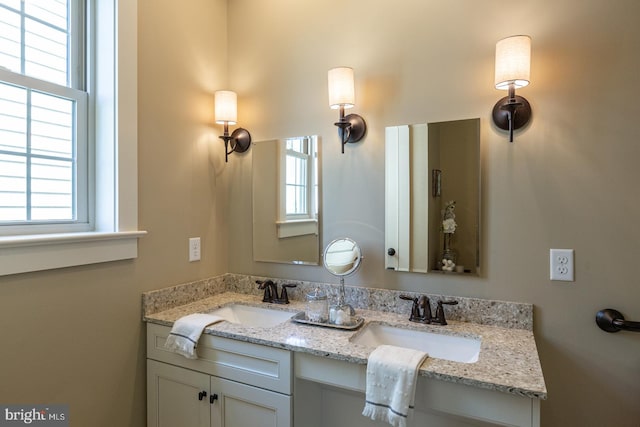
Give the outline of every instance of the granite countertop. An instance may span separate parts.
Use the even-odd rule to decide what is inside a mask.
[[[422,376],[538,399],[547,399],[547,392],[533,334],[530,330],[507,328],[450,320],[446,326],[416,324],[407,320],[408,315],[357,309],[357,315],[365,319],[364,325],[356,330],[344,330],[297,323],[290,320],[271,328],[245,326],[222,321],[206,328],[205,334],[229,338],[360,364],[365,364],[373,348],[350,342],[350,338],[361,331],[368,323],[375,322],[416,330],[477,338],[481,338],[481,348],[478,361],[474,363],[463,363],[428,357],[421,366],[418,374]],[[230,292],[225,292],[190,303],[143,316],[144,321],[171,327],[177,319],[185,315],[198,312],[205,313],[229,304],[238,303],[297,313],[304,310],[304,302],[293,301],[288,305],[263,303],[259,296]]]

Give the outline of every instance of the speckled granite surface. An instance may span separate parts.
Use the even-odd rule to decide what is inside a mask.
[[[223,275],[217,277],[178,285],[144,293],[142,297],[142,311],[144,315],[163,311],[178,306],[190,303],[214,295],[225,292],[228,289],[226,283],[230,277],[235,280],[231,275]]]
[[[533,304],[430,294],[426,294],[430,299],[435,314],[435,301],[440,300],[456,300],[460,304],[446,307],[447,319],[511,328],[533,330]],[[143,294],[143,313],[152,313],[192,302],[227,291],[245,294],[262,295],[262,291],[258,290],[254,281],[268,279],[264,277],[233,274],[226,274],[218,277],[171,287]],[[416,297],[422,293],[394,291],[385,289],[345,286],[346,299],[354,308],[403,314],[410,313],[411,302],[399,299],[399,295],[403,294]],[[292,300],[303,301],[306,294],[319,287],[325,290],[330,296],[337,297],[339,285],[313,282],[271,278],[279,284],[292,282],[298,286],[289,290],[289,295]]]
[[[459,383],[539,399],[546,399],[547,393],[533,334],[529,327],[521,327],[532,323],[532,319],[515,321],[506,319],[506,327],[453,320],[454,311],[450,310],[449,325],[445,326],[415,324],[407,321],[410,304],[396,304],[386,297],[378,299],[378,290],[352,291],[367,298],[349,300],[357,308],[357,314],[365,318],[365,324],[356,331],[333,329],[296,323],[290,320],[271,328],[251,327],[225,322],[220,322],[207,328],[205,333],[270,346],[361,364],[365,364],[373,348],[354,343],[350,340],[373,322],[381,323],[409,329],[481,338],[481,349],[478,361],[469,364],[428,357],[419,370],[421,376]],[[143,295],[144,321],[171,326],[175,320],[190,313],[207,312],[228,304],[237,303],[288,311],[293,314],[304,310],[304,302],[291,292],[292,302],[288,305],[261,303],[261,292],[254,289],[254,276],[225,275],[218,278],[150,292]],[[510,309],[517,316],[526,317],[526,312],[516,303],[508,303],[474,300],[464,304],[469,309],[474,309],[474,304],[479,307],[497,308],[504,311],[499,317],[507,316]],[[359,307],[366,303],[370,306],[386,308],[390,311],[364,309]],[[464,319],[473,318],[477,315],[460,312],[457,317]],[[305,285],[297,290],[303,296]],[[503,309],[510,304],[515,304],[515,308]],[[399,309],[403,314],[394,313]]]

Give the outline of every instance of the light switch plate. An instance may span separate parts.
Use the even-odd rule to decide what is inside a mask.
[[[559,281],[574,281],[574,249],[550,249],[550,280]]]

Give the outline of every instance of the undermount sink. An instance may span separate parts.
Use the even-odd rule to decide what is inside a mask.
[[[221,317],[228,322],[242,325],[256,327],[271,327],[284,322],[291,318],[295,313],[281,310],[237,304],[232,304],[211,311],[209,314],[216,315]]]
[[[481,340],[472,338],[448,335],[389,326],[376,323],[369,323],[362,331],[351,338],[351,342],[371,347],[376,347],[380,345],[390,345],[425,351],[430,357],[465,363],[473,363],[477,362],[480,351]]]

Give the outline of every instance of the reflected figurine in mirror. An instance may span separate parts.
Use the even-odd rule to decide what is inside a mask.
[[[353,307],[346,302],[345,291],[344,278],[356,272],[360,266],[363,257],[360,247],[356,242],[349,238],[342,238],[334,240],[328,244],[323,253],[323,262],[326,269],[332,274],[340,278],[340,286],[337,304],[332,305],[329,311],[329,322],[339,325],[350,326],[355,322],[355,311]]]

